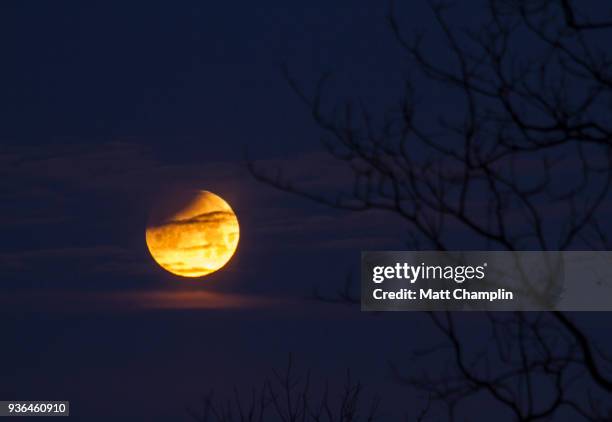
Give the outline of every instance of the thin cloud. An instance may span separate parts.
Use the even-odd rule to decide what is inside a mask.
[[[8,312],[18,311],[74,312],[96,312],[100,311],[133,312],[163,310],[203,310],[246,309],[263,308],[277,305],[281,302],[259,296],[189,289],[181,290],[139,290],[95,292],[68,290],[33,289],[35,290],[20,290],[4,293],[0,298],[0,304],[3,311]]]
[[[121,247],[109,245],[98,245],[87,247],[75,247],[51,248],[5,253],[0,253],[0,270],[5,276],[28,273],[38,274],[46,272],[53,272],[58,268],[71,268],[83,275],[107,275],[115,273],[120,275],[143,276],[152,274],[152,266],[136,251]]]

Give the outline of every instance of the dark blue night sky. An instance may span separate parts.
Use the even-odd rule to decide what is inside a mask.
[[[330,191],[346,183],[347,175],[324,151],[312,116],[283,75],[283,65],[307,89],[312,89],[322,73],[331,72],[329,105],[337,98],[359,98],[375,109],[397,100],[407,74],[414,74],[390,29],[388,3],[357,0],[296,2],[96,2],[4,2],[0,8],[0,234],[0,400],[71,400],[72,421],[188,421],[187,409],[213,388],[223,397],[235,386],[246,391],[285,362],[290,351],[300,366],[311,369],[315,378],[341,384],[347,368],[364,383],[366,395],[380,393],[385,421],[407,414],[410,421],[422,406],[423,397],[394,380],[389,361],[410,367],[410,350],[437,342],[425,315],[418,313],[366,314],[353,307],[313,299],[314,288],[331,294],[341,288],[347,276],[358,278],[360,250],[404,249],[409,227],[399,219],[380,212],[353,213],[335,210],[280,192],[253,179],[245,166],[245,154],[265,168],[282,167],[303,186]],[[237,254],[227,268],[200,281],[184,281],[163,271],[151,260],[144,242],[144,230],[151,205],[163,192],[177,186],[211,190],[225,198],[235,210],[241,223],[241,240]],[[454,94],[424,81],[419,99],[425,114],[441,111],[451,117],[462,105]],[[397,7],[407,28],[429,30],[434,18],[425,1]],[[472,5],[455,9],[452,17],[466,26],[479,20],[485,9]],[[602,334],[609,320],[585,314],[578,319]],[[449,50],[433,46],[430,53],[442,63],[450,60]],[[204,292],[202,298],[185,307],[176,297]],[[432,46],[444,38],[431,30]],[[473,246],[463,238],[455,237],[456,245]],[[478,327],[470,335],[479,338]]]

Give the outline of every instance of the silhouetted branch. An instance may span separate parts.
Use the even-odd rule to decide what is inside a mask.
[[[433,248],[440,250],[462,249],[461,245],[481,244],[484,249],[527,250],[610,249],[609,236],[601,222],[603,206],[609,199],[612,176],[612,127],[610,123],[612,83],[612,55],[597,42],[612,35],[612,19],[586,17],[572,0],[487,0],[485,21],[471,28],[458,30],[450,18],[448,4],[436,3],[431,6],[435,24],[443,38],[448,60],[439,61],[423,33],[407,35],[394,6],[388,16],[389,26],[411,65],[432,85],[443,86],[461,99],[460,107],[438,119],[433,130],[429,112],[422,113],[415,99],[418,83],[409,81],[401,88],[402,98],[379,116],[359,101],[346,101],[329,110],[322,99],[331,75],[325,74],[309,94],[285,67],[284,72],[287,82],[309,110],[322,135],[327,153],[351,172],[353,181],[337,192],[312,191],[285,177],[281,169],[268,169],[249,159],[249,169],[255,178],[281,190],[338,209],[354,212],[376,210],[394,215],[410,227],[410,242],[416,249]],[[395,366],[392,370],[399,380],[426,393],[429,401],[445,404],[449,421],[459,417],[464,401],[484,395],[518,421],[577,418],[596,421],[611,421],[612,368],[606,355],[598,351],[586,332],[565,313],[543,314],[487,314],[490,336],[478,351],[464,340],[459,317],[450,313],[430,314],[433,324],[447,342],[445,347],[432,349],[431,354],[452,352],[452,361],[437,374],[406,376]],[[347,286],[333,300],[355,302]]]
[[[296,373],[293,357],[290,353],[287,365],[283,371],[274,370],[272,379],[264,381],[261,387],[253,389],[251,396],[242,396],[236,388],[231,399],[226,401],[214,399],[212,392],[203,398],[202,410],[197,411],[188,408],[188,413],[194,421],[205,422],[227,422],[231,421],[248,422],[267,422],[271,421],[294,422],[373,422],[378,420],[380,400],[376,395],[371,399],[369,405],[364,402],[361,382],[353,380],[348,370],[344,385],[338,394],[330,392],[327,381],[321,394],[312,392],[310,370],[303,374]]]

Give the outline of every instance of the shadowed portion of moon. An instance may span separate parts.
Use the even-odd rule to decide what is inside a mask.
[[[231,258],[237,247],[239,239],[239,224],[235,214],[227,202],[218,196],[208,191],[188,191],[177,193],[159,203],[153,210],[146,231],[146,243],[153,258],[161,267],[174,274],[186,277],[200,277],[221,269]]]

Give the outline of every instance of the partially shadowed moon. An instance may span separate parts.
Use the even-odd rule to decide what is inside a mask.
[[[161,267],[174,274],[185,277],[200,277],[219,270],[231,259],[237,247],[239,239],[239,225],[236,215],[228,203],[218,196],[208,191],[189,191],[166,198],[154,208],[146,230],[146,244],[153,258]]]

